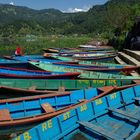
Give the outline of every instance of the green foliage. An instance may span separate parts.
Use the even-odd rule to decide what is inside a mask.
[[[85,44],[87,42],[92,40],[92,38],[85,36],[78,37],[66,36],[56,36],[52,35],[54,36],[40,37],[36,37],[35,39],[29,40],[30,39],[21,37],[17,37],[15,42],[11,45],[12,44],[4,44],[0,43],[0,55],[10,55],[14,54],[15,49],[17,44],[21,46],[24,54],[42,54],[42,49],[44,48],[48,48],[52,47],[57,48],[72,48],[77,47],[81,44]],[[3,47],[4,46],[6,47]]]
[[[88,36],[96,38],[102,38],[115,40],[112,42],[116,42],[116,44],[113,43],[116,48],[120,48],[123,43],[125,36],[126,32],[128,32],[132,26],[134,22],[135,17],[140,15],[140,0],[110,0],[103,5],[93,6],[88,12],[70,13],[64,13],[58,10],[54,9],[39,10],[35,10],[25,7],[6,5],[0,5],[0,40],[1,44],[7,45],[12,44],[16,44],[17,36],[22,38],[28,35],[45,36],[52,35],[76,35],[80,36],[84,34],[88,34]],[[55,39],[56,44],[54,45],[53,42],[49,44],[51,48],[52,47],[63,46],[66,42],[61,43]],[[38,47],[42,46],[42,38],[39,45],[37,42]],[[69,43],[71,48],[71,43]],[[69,42],[69,40],[66,41]]]
[[[109,32],[109,33],[113,32],[117,29],[119,28],[121,33],[122,32],[128,30],[132,25],[135,16],[138,16],[140,13],[140,1],[138,0],[111,0],[106,3],[106,4],[99,6],[93,6],[88,12],[70,13],[64,13],[60,11],[55,9],[37,10],[30,9],[26,7],[13,6],[9,5],[0,5],[0,15],[1,19],[0,23],[2,32],[6,32],[4,31],[9,27],[13,26],[14,32],[17,34],[23,35],[28,34],[45,35],[52,34],[86,34],[91,33],[100,34]]]

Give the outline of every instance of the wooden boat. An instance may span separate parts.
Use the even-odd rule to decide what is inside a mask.
[[[75,58],[79,58],[83,57],[81,58],[94,57],[100,57],[108,55],[105,53],[85,53],[83,54],[84,53],[80,54],[75,53],[77,54],[75,54],[71,56]]]
[[[48,49],[44,49],[42,50],[46,53],[64,53],[67,52],[65,53],[69,52],[67,53],[74,52],[79,52],[83,49],[79,48],[46,48]]]
[[[8,59],[10,60],[6,59],[2,59],[1,57],[0,62],[0,66],[3,66],[15,68],[21,68],[34,69],[34,67],[28,63],[26,62],[21,62],[16,60],[12,60]]]
[[[67,110],[62,114],[53,118],[49,119],[44,122],[25,132],[14,139],[12,140],[18,140],[16,139],[25,140],[25,136],[29,138],[31,139],[29,140],[40,140],[53,139],[58,140],[65,139],[67,140],[83,138],[85,139],[100,140],[134,140],[139,139],[140,127],[140,120],[139,116],[140,110],[140,103],[139,105],[140,97],[140,86],[135,86],[106,96],[101,98],[99,98],[93,101],[87,101],[69,110]]]
[[[114,56],[115,57],[117,56],[113,54],[114,55],[106,55],[98,56],[94,57],[96,56],[91,57],[93,56],[83,57],[77,57],[71,56],[73,57],[68,57],[53,55],[49,55],[49,58],[50,57],[63,58],[64,61],[74,61],[72,60],[77,61],[81,60],[84,61],[108,61],[113,60]],[[45,55],[44,53],[44,57],[48,58],[48,55]]]
[[[4,56],[4,58],[11,60],[17,61],[21,63],[22,62],[23,63],[27,63],[27,62],[32,60],[33,61],[38,61],[51,63],[54,62],[60,62],[60,60],[52,59],[53,58],[49,59],[48,56],[46,59],[44,56],[40,55],[26,55],[22,56]]]
[[[77,77],[80,73],[76,72],[73,73],[55,72],[54,73],[41,70],[40,71],[38,70],[32,70],[24,69],[16,68],[4,67],[0,66],[0,77],[3,78],[18,78],[16,79],[20,78],[29,79],[31,78],[36,79],[69,79]]]
[[[109,66],[113,67],[116,66],[114,67],[119,66],[133,66],[131,65],[125,64],[121,65],[123,64],[110,63],[97,62],[95,61],[96,62],[88,61],[78,61],[79,64],[83,64],[92,65],[105,66]]]
[[[128,86],[122,87],[117,88],[112,86],[108,87],[104,87],[99,89],[95,88],[88,89],[84,90],[79,90],[70,92],[63,94],[52,94],[48,96],[47,95],[33,96],[34,97],[19,98],[3,100],[0,101],[0,134],[2,135],[6,135],[10,133],[15,132],[17,133],[30,128],[39,123],[51,117],[55,116],[73,108],[82,104],[88,100],[93,100],[108,94],[113,91],[131,87],[132,85]]]
[[[54,59],[57,59],[63,61],[77,61],[77,62],[79,61],[71,57],[67,57],[56,55],[51,55],[50,57]],[[43,56],[47,58],[48,57],[44,54]]]
[[[110,73],[114,73],[128,75],[134,70],[138,69],[140,67],[138,66],[112,66],[114,67],[109,66],[91,65],[83,64],[79,64],[76,62],[54,62],[56,63],[52,63],[54,64],[62,66],[68,66],[72,68],[76,68],[84,70],[93,71],[101,72]]]
[[[76,60],[71,57],[65,57],[56,55],[52,55],[50,56],[54,59],[56,59],[67,62],[71,62],[71,61],[77,64],[83,64],[97,66],[109,66],[114,67],[119,66],[123,67],[121,66],[133,66],[131,65],[126,64],[122,65],[123,64],[108,63],[99,62],[97,61],[98,62],[94,61],[93,62],[91,61],[84,61]]]
[[[63,49],[57,48],[49,48],[45,49],[44,47],[43,51],[47,53],[58,53]]]
[[[11,60],[0,58],[0,64],[4,64],[7,63],[5,64],[9,63],[7,64],[15,63],[19,63],[17,61],[13,60]]]
[[[86,79],[131,79],[135,80],[133,79],[137,80],[135,79],[139,80],[140,78],[140,77],[128,76],[113,74],[104,73],[96,72],[88,71],[75,68],[72,68],[68,66],[62,66],[50,64],[38,62],[30,62],[30,64],[34,64],[32,65],[36,66],[41,69],[49,71],[53,71],[57,70],[59,72],[77,72],[81,73],[79,77],[79,78],[83,79],[81,78]]]
[[[13,61],[9,60],[7,61],[3,62],[5,61],[1,62],[0,63],[0,68],[1,66],[5,67],[18,68],[32,70],[41,70],[39,68],[35,67],[29,63],[27,62],[22,62],[14,60]]]
[[[95,41],[93,45],[93,41],[91,45],[90,43],[83,45],[79,45],[80,48],[96,48],[94,49],[102,47],[103,49],[104,46],[102,45],[101,44],[101,43],[97,41],[96,43]],[[105,49],[106,47],[109,48],[113,49],[114,48],[110,46],[106,46],[105,45]]]
[[[86,57],[97,56],[101,56],[107,54],[115,54],[115,52],[109,51],[96,51],[86,52],[85,50],[85,52],[82,50],[78,52],[75,51],[71,52],[73,51],[64,52],[60,52],[59,55],[62,56],[69,56],[82,57]]]
[[[85,57],[77,57],[73,56],[73,58],[79,60],[83,60],[96,61],[105,61],[112,60],[117,56],[115,55],[102,55],[104,56],[99,56],[93,57],[95,56],[91,57],[93,56],[89,57],[91,56],[87,57],[89,56]]]
[[[88,51],[114,51],[113,47],[107,46],[97,46],[85,45],[87,46],[83,45],[80,45],[80,49],[81,48]]]
[[[97,48],[97,45],[79,45],[80,48]]]
[[[51,55],[51,58],[56,59],[63,61],[65,61],[66,63],[66,61],[70,62],[71,61],[76,63],[77,62],[79,64],[86,64],[91,65],[104,66],[113,66],[111,67],[118,66],[122,66],[122,65],[113,63],[106,63],[95,61],[83,61],[77,60],[71,57],[67,57],[55,55]],[[123,66],[131,66],[129,65],[125,64],[127,65],[123,65]]]
[[[61,87],[60,86],[58,90],[38,90],[37,91],[36,86],[33,86],[27,89],[19,88],[10,87],[4,86],[0,86],[0,99],[4,99],[15,98],[20,97],[31,96],[35,95],[48,94],[46,95],[53,94],[61,94],[59,93],[63,94],[61,93],[65,94],[65,88]]]
[[[29,80],[21,79],[6,79],[0,78],[0,86],[6,86],[16,88],[21,88],[27,90],[32,88],[33,87],[37,90],[57,90],[62,88],[66,90],[66,91],[70,90],[83,89],[91,87],[99,87],[115,85],[118,86],[122,86],[132,84],[134,83],[133,80],[128,79],[122,80],[124,79],[103,79],[97,80],[99,79],[87,80],[73,80],[59,79],[61,80],[50,79],[46,80],[42,79],[27,79]]]
[[[4,55],[3,58],[7,60],[18,61],[14,59],[15,55],[10,56],[8,55]],[[18,56],[17,55],[17,57],[18,57]],[[21,57],[22,57],[22,56],[21,55]]]

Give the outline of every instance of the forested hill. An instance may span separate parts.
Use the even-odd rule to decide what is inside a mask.
[[[132,26],[134,19],[134,17],[140,15],[140,0],[109,0],[108,2],[103,5],[101,5],[93,6],[88,12],[70,13],[64,13],[58,10],[54,9],[35,10],[25,7],[8,5],[0,4],[0,32],[1,32],[0,36],[7,36],[11,34],[18,34],[22,35],[29,34],[36,34],[34,35],[41,34],[86,34],[92,33],[97,34],[110,34],[114,33],[118,35],[119,34],[126,31]]]

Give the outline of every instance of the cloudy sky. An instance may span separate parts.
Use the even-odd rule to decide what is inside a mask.
[[[35,9],[44,9],[53,8],[58,9],[65,12],[73,12],[82,11],[86,11],[91,7],[94,5],[99,4],[103,4],[108,1],[106,0],[0,0],[0,3],[16,5],[21,6],[25,6]]]

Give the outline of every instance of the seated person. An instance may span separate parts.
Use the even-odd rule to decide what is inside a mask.
[[[15,56],[22,56],[22,52],[20,47],[17,47],[15,52]]]

